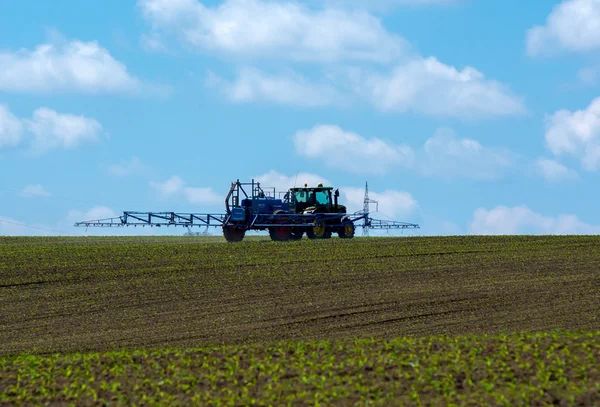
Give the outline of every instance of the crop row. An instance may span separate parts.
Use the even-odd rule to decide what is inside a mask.
[[[218,346],[190,349],[123,350],[103,353],[59,354],[48,356],[25,355],[0,358],[0,404],[19,404],[72,403],[77,405],[98,404],[142,404],[180,405],[189,403],[219,405],[450,405],[598,405],[600,401],[600,332],[552,331],[532,334],[516,333],[511,335],[407,338],[388,340],[363,339],[305,342],[288,341],[264,345]]]

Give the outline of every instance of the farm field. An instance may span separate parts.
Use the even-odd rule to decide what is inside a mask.
[[[486,336],[407,338],[388,340],[367,339],[308,342],[287,341],[269,345],[216,346],[192,349],[163,349],[41,356],[29,355],[0,359],[0,403],[103,405],[107,404],[208,405],[455,405],[598,405],[600,401],[600,332],[590,333],[555,331],[544,333]]]
[[[40,402],[106,398],[132,403],[133,393],[148,393],[162,403],[219,400],[225,402],[241,397],[269,402],[274,397],[295,404],[364,402],[374,394],[381,404],[404,402],[412,405],[448,402],[501,404],[504,396],[511,404],[600,402],[598,379],[600,332],[600,238],[576,236],[552,237],[474,237],[382,238],[276,243],[258,238],[232,245],[217,238],[192,237],[74,238],[0,238],[0,402]],[[318,393],[325,399],[309,399]]]

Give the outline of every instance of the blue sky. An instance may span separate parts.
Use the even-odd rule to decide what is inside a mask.
[[[372,197],[380,201],[380,217],[421,223],[420,235],[600,233],[597,185],[600,162],[600,42],[600,0],[562,0],[541,2],[464,0],[308,0],[304,1],[224,0],[55,1],[5,0],[0,1],[0,235],[113,233],[76,229],[71,224],[82,219],[118,216],[123,210],[221,212],[230,181],[255,178],[284,189],[295,182],[327,182],[341,189],[343,201],[353,210],[360,209],[365,180],[369,182]],[[184,233],[133,229],[119,233]]]

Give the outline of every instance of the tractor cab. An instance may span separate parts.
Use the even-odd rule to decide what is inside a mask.
[[[295,207],[295,212],[298,213],[310,212],[325,213],[337,213],[339,192],[336,190],[332,195],[333,187],[324,187],[321,183],[316,187],[302,187],[290,189],[291,202]]]

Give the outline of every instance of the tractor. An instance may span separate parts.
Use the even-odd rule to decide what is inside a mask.
[[[300,240],[306,232],[308,239],[328,239],[336,232],[340,238],[349,239],[354,237],[357,221],[362,223],[363,233],[369,229],[414,229],[420,226],[416,224],[386,220],[373,219],[369,217],[369,203],[377,203],[368,198],[368,188],[365,184],[364,207],[362,211],[348,214],[345,206],[338,203],[339,191],[321,184],[316,187],[294,187],[285,192],[277,193],[274,188],[264,188],[256,181],[243,183],[238,180],[232,183],[225,200],[225,213],[196,213],[124,211],[121,216],[104,219],[90,220],[74,223],[78,227],[160,227],[181,226],[189,228],[196,226],[201,227],[221,227],[226,240],[230,242],[242,242],[247,230],[268,231],[271,238],[276,241]]]
[[[294,209],[294,213],[306,215],[309,214],[346,214],[346,206],[339,204],[338,200],[339,196],[339,189],[334,191],[332,187],[324,187],[322,183],[315,187],[308,187],[305,183],[305,186],[300,188],[291,188],[289,191],[289,199]],[[340,238],[353,238],[355,233],[354,223],[345,217],[339,216],[316,218],[312,227],[294,228],[290,232],[292,240],[301,238],[305,231],[309,239],[326,239],[331,237],[333,232],[337,232]],[[270,230],[271,238],[273,237]]]
[[[223,234],[227,241],[238,242],[243,240],[246,230],[267,230],[272,240],[279,241],[300,240],[306,232],[308,239],[328,239],[336,232],[340,238],[349,239],[354,238],[355,230],[354,222],[367,216],[346,216],[346,207],[338,202],[339,190],[324,186],[320,184],[316,187],[295,187],[288,190],[282,198],[276,198],[275,190],[270,191],[261,187],[259,183],[243,184],[239,182],[233,183],[225,202],[228,216],[223,225]],[[244,187],[251,184],[251,194],[247,194]]]

